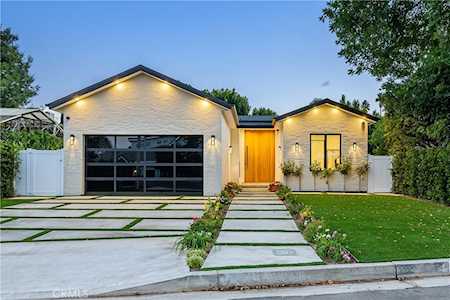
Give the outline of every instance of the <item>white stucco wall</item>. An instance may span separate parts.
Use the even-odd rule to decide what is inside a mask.
[[[214,195],[222,189],[223,159],[225,144],[228,148],[229,141],[228,126],[223,117],[224,109],[187,92],[144,74],[141,74],[124,82],[120,86],[114,86],[74,103],[63,107],[57,110],[64,114],[65,165],[64,180],[64,194],[69,195],[79,195],[84,193],[84,135],[108,134],[113,135],[125,134],[130,135],[138,134],[143,135],[174,134],[204,135],[204,195]],[[71,134],[75,135],[75,144],[70,146],[69,138]],[[211,147],[210,138],[214,134],[216,138],[216,145]]]
[[[279,122],[283,141],[283,157],[284,161],[291,160],[303,165],[303,175],[301,179],[300,190],[305,191],[328,191],[326,180],[316,177],[316,185],[314,190],[314,178],[309,170],[310,162],[310,134],[324,134],[328,133],[341,134],[341,156],[350,158],[352,162],[352,167],[353,171],[345,179],[345,191],[359,191],[359,178],[354,169],[364,161],[367,161],[368,149],[368,144],[367,121],[357,116],[336,108],[329,105],[322,105],[304,113],[289,118]],[[344,191],[344,177],[336,171],[329,180],[329,191]],[[288,183],[294,190],[298,190],[298,178],[288,178]],[[361,191],[367,191],[367,175],[361,181]],[[299,142],[300,148],[298,152],[295,151],[295,143]],[[354,152],[352,145],[356,141],[357,147]]]

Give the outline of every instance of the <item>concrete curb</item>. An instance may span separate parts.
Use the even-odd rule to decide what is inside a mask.
[[[227,289],[239,287],[245,287],[291,285],[299,285],[314,284],[332,281],[337,282],[383,280],[391,280],[415,277],[440,276],[450,275],[450,259],[433,259],[429,260],[400,261],[377,263],[366,263],[293,267],[284,267],[253,269],[244,269],[209,271],[198,271],[192,272],[187,276],[171,280],[114,291],[95,295],[98,296],[126,296],[144,294],[159,294],[192,291]]]

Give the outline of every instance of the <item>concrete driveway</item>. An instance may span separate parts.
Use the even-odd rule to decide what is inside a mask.
[[[90,199],[83,197],[62,197],[8,207],[0,210],[1,224],[1,299],[72,297],[82,297],[185,276],[188,272],[184,255],[179,255],[174,248],[175,240],[188,229],[193,217],[201,216],[204,199],[182,199],[155,197],[97,197]]]

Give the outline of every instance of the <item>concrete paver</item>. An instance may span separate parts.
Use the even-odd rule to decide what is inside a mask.
[[[80,217],[84,215],[93,211],[94,210],[68,210],[46,209],[0,209],[0,216],[5,217],[3,216],[14,217]]]
[[[0,239],[2,242],[11,241],[20,241],[24,239],[32,236],[42,231],[43,230],[0,230]]]
[[[53,208],[59,205],[61,205],[57,203],[20,203],[22,204],[18,204],[11,206],[9,206],[3,209],[27,209],[46,208]]]
[[[250,243],[279,244],[285,243],[286,244],[308,244],[305,240],[302,235],[297,232],[244,232],[240,231],[236,232],[232,231],[221,231],[217,240],[216,239],[216,243]]]
[[[52,199],[40,200],[33,203],[62,203],[60,204],[69,203],[84,203],[88,204],[101,203],[120,203],[125,200],[121,199],[94,199],[64,199],[59,198],[55,199]]]
[[[179,209],[186,209],[199,210],[203,210],[204,206],[205,205],[199,204],[169,204],[161,209],[164,209],[162,210]]]
[[[101,204],[88,204],[82,203],[84,204],[68,204],[57,209],[137,209],[139,210],[154,209],[161,205],[155,204],[125,204],[127,203],[121,204],[107,204],[109,203]]]
[[[6,223],[0,224],[0,227],[5,228],[21,228],[26,229],[28,228],[33,229],[35,228],[56,229],[118,229],[122,228],[127,225],[133,221],[132,219],[100,219],[78,218],[18,218],[20,219],[13,220]]]
[[[254,205],[252,204],[272,205],[270,204],[279,205],[283,205],[283,203],[279,200],[233,200],[233,205],[240,204],[249,204]]]
[[[136,229],[157,230],[187,230],[193,221],[191,220],[193,219],[145,219],[133,226],[131,229]]]
[[[143,200],[138,199],[134,200],[131,200],[126,203],[132,204],[147,203],[174,204],[203,204],[207,201],[206,200],[202,200],[194,199],[191,200],[187,199],[176,199],[172,200],[166,199],[153,199]]]
[[[229,210],[286,210],[285,206],[283,205],[270,205],[250,204],[234,204],[232,203],[229,208]]]
[[[225,219],[222,226],[222,230],[259,230],[274,231],[278,230],[285,231],[298,231],[297,227],[293,220],[287,220],[259,219],[254,219],[250,220],[246,219]]]
[[[203,215],[203,211],[197,210],[103,210],[90,216],[91,217],[106,217],[115,218],[120,217],[120,218],[124,217],[129,218],[186,218],[191,219],[195,217],[200,217]]]
[[[33,240],[44,240],[67,239],[74,239],[113,238],[141,237],[144,236],[170,236],[181,235],[185,233],[185,231],[108,231],[104,230],[100,231],[91,230],[93,231],[82,230],[84,231],[66,230],[55,230],[43,235],[36,238]]]
[[[286,211],[279,210],[273,211],[246,211],[232,210],[227,213],[226,218],[239,218],[243,219],[258,218],[269,219],[274,218],[278,218],[291,219],[291,215]]]
[[[202,268],[216,268],[234,266],[253,266],[279,264],[297,264],[318,263],[322,261],[310,246],[221,246],[215,245],[206,259]]]

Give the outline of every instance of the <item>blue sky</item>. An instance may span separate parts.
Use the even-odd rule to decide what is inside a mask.
[[[288,2],[284,3],[256,2],[126,2],[3,2],[1,13],[2,25],[10,27],[19,35],[20,50],[33,58],[32,72],[36,82],[41,88],[38,95],[32,99],[33,106],[40,106],[138,64],[142,64],[201,89],[232,87],[248,97],[251,105],[271,107],[280,114],[307,104],[315,97],[337,99],[344,93],[349,98],[367,99],[375,109],[375,100],[380,83],[368,75],[348,76],[344,58],[337,57],[338,47],[335,43],[335,36],[328,31],[328,26],[318,20],[325,2]]]

